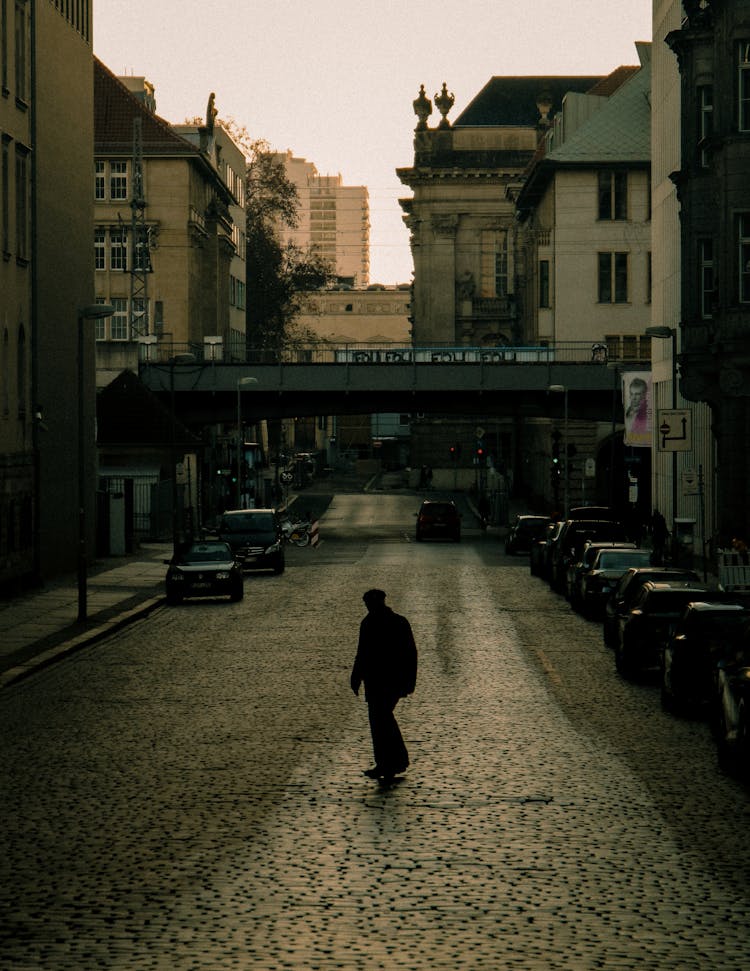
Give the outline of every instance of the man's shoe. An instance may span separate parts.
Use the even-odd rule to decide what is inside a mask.
[[[376,779],[380,778],[383,774],[381,770],[376,767],[362,771],[364,772],[362,773],[369,778]]]

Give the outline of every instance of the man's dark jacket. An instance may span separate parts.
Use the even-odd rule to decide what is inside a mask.
[[[412,631],[408,620],[385,605],[364,616],[360,626],[358,649],[351,676],[352,687],[356,692],[363,681],[367,696],[387,694],[397,697],[404,697],[414,692],[417,673],[417,651]]]

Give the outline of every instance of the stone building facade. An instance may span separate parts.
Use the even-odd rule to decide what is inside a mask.
[[[742,0],[732,3],[683,1],[681,22],[665,38],[676,58],[680,75],[680,165],[671,174],[680,206],[681,278],[678,361],[681,393],[688,402],[703,402],[710,408],[716,458],[714,485],[718,544],[727,545],[733,536],[750,537],[750,454],[747,445],[750,435],[750,205],[747,188],[750,177],[750,2]]]
[[[91,168],[93,153],[93,100],[90,2],[71,4],[57,0],[21,1],[2,5],[0,60],[0,229],[2,252],[0,271],[0,584],[34,579],[42,580],[75,568],[78,550],[79,498],[77,477],[79,393],[82,407],[86,546],[93,549],[94,463],[94,339],[86,341],[79,371],[77,346],[81,310],[93,303]]]
[[[238,207],[242,173],[233,181],[234,193],[225,180],[232,170],[216,162],[221,157],[213,97],[209,98],[205,126],[189,126],[184,137],[155,112],[155,99],[137,95],[98,60],[94,64],[95,115],[95,147],[93,183],[94,261],[97,299],[115,307],[115,315],[96,324],[97,382],[103,387],[125,368],[137,369],[138,354],[147,355],[152,360],[168,360],[175,352],[227,359],[235,345],[230,304],[232,269],[237,253],[231,207]],[[148,250],[141,249],[137,242],[134,208],[143,227]],[[140,270],[144,288],[137,292],[133,285]],[[136,158],[140,158],[141,186],[136,185]]]

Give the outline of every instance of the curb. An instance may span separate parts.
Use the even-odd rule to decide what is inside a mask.
[[[0,690],[18,682],[51,665],[57,661],[99,641],[121,629],[131,623],[146,616],[165,603],[165,596],[161,596],[149,599],[134,607],[103,622],[98,626],[90,629],[31,658],[27,661],[0,673]]]

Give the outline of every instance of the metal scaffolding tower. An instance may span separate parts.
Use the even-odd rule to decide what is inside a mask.
[[[130,268],[131,279],[130,302],[130,330],[131,340],[150,334],[148,292],[148,276],[151,270],[150,252],[152,244],[150,230],[146,222],[146,204],[143,181],[142,120],[139,116],[134,121],[133,144],[133,167],[131,215],[132,260]]]

